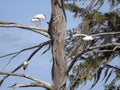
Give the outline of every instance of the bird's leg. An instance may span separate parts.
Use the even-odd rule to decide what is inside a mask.
[[[38,22],[39,26],[41,26],[41,21]]]
[[[37,28],[39,25],[39,23],[37,21],[36,24]]]

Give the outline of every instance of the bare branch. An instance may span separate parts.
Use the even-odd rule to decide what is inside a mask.
[[[0,21],[0,27],[4,27],[8,28],[12,27],[25,29],[38,33],[46,37],[50,38],[50,37],[47,30],[39,27],[31,26],[20,24],[15,23],[5,22],[3,24],[3,21]],[[1,22],[2,22],[2,23],[1,24]]]
[[[120,52],[120,51],[107,50],[100,50],[98,51],[94,51],[95,52],[97,53],[101,53],[110,52],[118,52],[116,53]],[[89,52],[85,52],[88,54],[93,53],[93,52],[93,51],[88,51]]]
[[[30,61],[33,56],[44,46],[47,44],[51,43],[50,39],[49,41],[43,42],[45,43],[40,44],[39,48],[38,48],[31,54],[27,60],[28,61]],[[11,73],[13,73],[20,69],[23,65],[23,63],[20,64],[20,65],[15,68],[15,69],[10,72]],[[0,87],[4,81],[9,75],[5,75],[7,76],[4,76],[2,80],[0,82]]]
[[[32,47],[26,48],[19,51],[18,52],[10,53],[2,56],[0,56],[0,58],[6,57],[11,55],[14,55],[14,56],[12,56],[9,61],[3,68],[5,68],[10,63],[12,59],[19,55],[20,53],[22,53],[23,51],[30,50],[30,49],[34,49],[34,48],[40,47],[41,44],[40,45],[37,45]],[[14,54],[15,54],[15,55]]]
[[[111,35],[120,34],[120,32],[105,32],[107,33],[102,33],[90,35],[90,36],[94,37],[107,35]],[[74,38],[77,37],[84,37],[89,35],[83,34],[75,34],[71,36]],[[72,37],[68,36],[65,38],[68,39]]]
[[[108,32],[104,33],[102,33],[91,35],[91,36],[95,37],[93,36],[98,36],[111,35],[120,34],[120,32]]]
[[[30,87],[41,87],[45,88],[49,90],[52,90],[52,86],[48,84],[49,85],[47,85],[43,83],[39,83],[31,82],[32,83],[21,84],[17,84],[13,86],[12,86],[8,88],[13,88],[13,89],[17,88]]]
[[[1,75],[18,76],[18,77],[23,77],[23,78],[26,78],[32,80],[32,81],[38,82],[35,84],[38,85],[40,87],[41,86],[42,87],[48,88],[51,89],[51,85],[48,83],[41,80],[39,80],[31,76],[25,74],[18,74],[18,73],[8,73],[8,72],[0,72]],[[24,84],[23,84],[24,85]],[[16,85],[15,85],[16,86]],[[25,87],[25,86],[24,87]]]
[[[33,49],[39,47],[41,45],[37,45],[32,47],[22,49],[22,50],[12,53],[7,54],[2,56],[0,56],[0,58],[2,58],[16,54],[14,57],[23,52],[27,50]]]
[[[7,27],[7,28],[11,27],[20,28],[27,29],[34,32],[38,33],[46,37],[50,38],[49,34],[48,33],[47,29],[39,28],[41,27],[29,26],[21,24],[13,23],[8,22],[0,21],[0,27]],[[95,37],[93,36],[98,36],[109,35],[120,34],[120,32],[109,32],[105,33],[101,33],[92,35],[91,36]],[[87,35],[85,34],[76,34],[71,37],[78,37],[82,36],[82,37]],[[69,36],[65,38],[67,39],[71,38],[69,37]]]
[[[21,50],[13,53],[6,54],[6,55],[0,56],[0,58],[3,58],[8,56],[14,55],[11,59],[12,59],[21,53],[27,50],[34,49],[35,48],[41,47],[41,44],[40,45],[37,45],[32,47],[29,47],[29,48],[25,48]],[[49,41],[47,41],[47,43],[50,43],[50,40]],[[14,55],[15,54],[15,55]]]
[[[91,50],[98,48],[101,48],[111,46],[120,46],[120,43],[111,43],[104,45],[95,46],[88,48]]]
[[[120,71],[120,68],[113,66],[109,64],[106,64],[106,66],[114,69]]]
[[[39,50],[37,50],[31,54],[29,58],[27,59],[29,60],[35,55],[37,51],[38,51],[43,47],[46,45],[51,43],[51,40],[49,40],[41,44],[40,45],[38,49]]]
[[[24,74],[13,73],[5,72],[0,72],[1,75],[5,75],[14,76],[22,77],[32,80],[36,82],[41,82],[39,80],[32,77],[28,75]]]

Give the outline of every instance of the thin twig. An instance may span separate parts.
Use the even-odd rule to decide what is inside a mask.
[[[119,70],[120,72],[120,68],[118,68],[109,64],[106,64],[107,67],[110,67],[116,70]]]
[[[32,47],[22,49],[22,50],[12,53],[7,54],[2,56],[0,56],[0,58],[2,58],[16,54],[14,57],[23,52],[27,50],[33,49],[39,47],[41,45],[37,45]]]
[[[39,47],[40,45],[37,45],[32,47],[26,48],[21,50],[17,52],[11,53],[2,56],[0,56],[0,58],[4,58],[4,57],[11,56],[11,55],[14,55],[14,56],[11,57],[9,61],[5,66],[2,67],[3,70],[7,65],[10,64],[10,63],[12,61],[12,59],[19,55],[21,53],[27,50],[33,49]],[[14,54],[15,54],[15,55]]]

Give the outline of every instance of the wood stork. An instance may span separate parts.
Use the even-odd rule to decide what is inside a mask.
[[[91,36],[87,36],[87,35],[81,39],[85,40],[83,41],[92,41],[94,38]]]
[[[38,14],[34,16],[31,21],[34,23],[36,23],[36,26],[38,26],[42,23],[40,22],[46,19],[46,16],[43,14]]]

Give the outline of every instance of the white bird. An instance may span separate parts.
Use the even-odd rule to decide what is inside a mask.
[[[46,16],[43,14],[38,14],[34,16],[31,21],[34,23],[36,23],[37,26],[39,26],[41,22],[42,21],[46,19]]]
[[[23,62],[23,68],[25,71],[28,65],[29,64],[27,60]]]
[[[92,41],[94,38],[91,36],[86,36],[82,38],[84,41]]]

